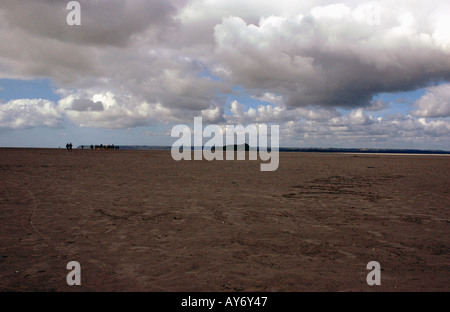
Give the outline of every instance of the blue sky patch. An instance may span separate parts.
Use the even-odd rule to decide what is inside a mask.
[[[56,102],[61,99],[60,98],[59,94],[56,94],[56,88],[52,84],[50,79],[19,80],[15,79],[0,79],[0,97],[3,101],[7,102],[11,100],[22,99],[45,99]]]

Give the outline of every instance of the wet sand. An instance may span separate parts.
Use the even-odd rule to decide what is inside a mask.
[[[173,161],[169,151],[107,151],[40,149],[0,149],[0,291],[296,291],[450,291],[450,244],[450,158],[445,156],[318,154],[312,153],[280,153],[279,169],[274,172],[260,172],[260,161]],[[368,286],[366,264],[377,260],[381,266],[381,286]],[[67,286],[68,261],[78,261],[81,266],[81,286]]]

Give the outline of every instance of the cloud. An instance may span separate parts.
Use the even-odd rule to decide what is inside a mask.
[[[365,113],[362,108],[357,108],[359,109],[354,110],[349,114],[348,119],[351,125],[369,125],[373,123],[373,120],[371,116],[366,114]]]
[[[101,101],[93,102],[92,100],[86,99],[75,99],[72,103],[72,105],[70,109],[73,110],[80,112],[87,111],[95,111],[99,112],[104,110],[104,107],[102,102]]]
[[[84,93],[78,94],[68,94],[66,90],[60,90],[59,93],[67,95],[58,102],[58,108],[64,112],[65,116],[73,122],[83,127],[104,128],[117,129],[151,125],[159,120],[176,120],[175,113],[157,103],[150,103],[128,96],[118,96],[111,92],[100,92],[88,94]]]
[[[376,93],[415,90],[439,79],[450,80],[450,51],[443,43],[446,39],[436,39],[435,34],[445,16],[440,16],[435,28],[426,26],[419,11],[404,13],[394,16],[388,13],[379,26],[369,23],[362,13],[361,6],[351,7],[344,4],[318,6],[305,13],[290,17],[271,16],[261,17],[258,24],[249,24],[243,19],[237,16],[225,17],[221,24],[215,25],[216,56],[226,68],[227,78],[244,87],[282,95],[287,105],[291,107],[314,105],[348,107],[366,106]],[[380,14],[384,13],[390,7],[381,7]]]
[[[242,104],[235,100],[231,103],[230,107],[230,111],[232,115],[225,117],[228,123],[241,124],[259,123],[278,122],[282,122],[288,120],[292,118],[287,110],[285,106],[260,105],[256,108],[250,108],[246,109],[246,106]]]
[[[225,116],[228,123],[234,124],[271,123],[275,122],[279,125],[282,137],[281,139],[284,146],[342,146],[350,147],[367,146],[385,146],[396,148],[407,147],[407,142],[415,142],[427,147],[438,146],[448,146],[450,142],[450,122],[444,119],[434,120],[428,120],[424,118],[416,118],[412,116],[406,116],[400,113],[392,114],[385,117],[374,117],[371,110],[363,108],[358,108],[351,110],[344,114],[334,109],[329,109],[314,107],[305,108],[301,107],[291,109],[286,106],[261,105],[256,108],[248,108],[236,101],[232,101],[230,110],[231,115]]]
[[[19,129],[28,129],[36,127],[60,127],[63,117],[56,104],[51,101],[39,99],[20,99],[18,100],[12,100],[6,103],[0,103],[0,128]]]
[[[260,104],[255,108],[251,107],[249,108],[235,100],[231,103],[230,108],[231,115],[224,115],[224,116],[228,123],[242,124],[261,123],[281,123],[304,120],[312,120],[324,122],[341,115],[335,108],[328,108],[309,106],[311,107],[305,107],[289,108],[281,101],[279,97],[267,93],[258,98],[264,102],[271,102],[276,104]]]
[[[79,0],[81,8],[81,27],[72,27],[66,24],[66,16],[70,11],[66,9],[67,2],[50,0],[30,1],[26,3],[19,3],[13,0],[3,0],[0,8],[4,13],[5,20],[12,30],[17,29],[43,39],[53,39],[57,41],[71,42],[81,45],[104,46],[123,46],[129,43],[135,35],[136,36],[151,28],[155,36],[162,33],[174,23],[173,16],[176,12],[176,8],[167,1],[161,0],[154,0],[150,1],[140,0],[99,0],[95,1],[85,0]]]
[[[407,148],[412,141],[419,145],[421,149],[427,146],[427,148],[441,148],[450,144],[450,123],[445,120],[434,120],[428,121],[424,118],[417,119],[410,116],[397,115],[386,118],[376,118],[367,114],[359,108],[350,112],[346,115],[334,118],[329,121],[318,121],[310,120],[295,122],[287,122],[280,126],[280,129],[283,134],[283,145],[288,146],[290,142],[293,146],[323,146],[362,147]]]
[[[413,105],[419,108],[413,112],[414,115],[420,117],[436,118],[437,117],[450,117],[450,84],[445,84],[434,87],[428,88],[426,94],[419,98]]]
[[[375,101],[370,101],[368,105],[364,108],[368,111],[380,111],[385,109],[389,107],[390,105],[389,103],[379,99]]]
[[[285,104],[284,103],[282,97],[269,92],[266,92],[261,95],[253,95],[252,98],[257,99],[262,102],[265,102],[277,105],[277,106],[281,106]]]

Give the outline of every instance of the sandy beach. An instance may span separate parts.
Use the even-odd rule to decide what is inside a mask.
[[[174,161],[169,151],[103,151],[52,149],[0,149],[0,291],[299,291],[449,291],[450,269],[450,178],[450,158],[445,156],[301,153],[281,153],[278,171],[260,172],[260,161]],[[69,286],[66,282],[68,261],[78,261],[81,266],[81,286]],[[365,280],[369,271],[365,267],[372,260],[381,264],[381,286],[369,286]]]

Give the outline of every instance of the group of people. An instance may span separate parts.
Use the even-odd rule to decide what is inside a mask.
[[[118,150],[119,148],[119,146],[115,146],[114,144],[109,145],[105,145],[101,144],[99,145],[90,145],[90,149],[93,150],[95,148],[97,150]]]
[[[95,150],[118,150],[119,148],[119,146],[113,144],[109,145],[105,145],[101,144],[99,145],[90,145],[90,149],[93,150],[94,150],[95,147]],[[68,151],[72,151],[72,144],[71,142],[66,144],[66,147]],[[81,145],[81,149],[84,149],[85,146],[83,145]]]

